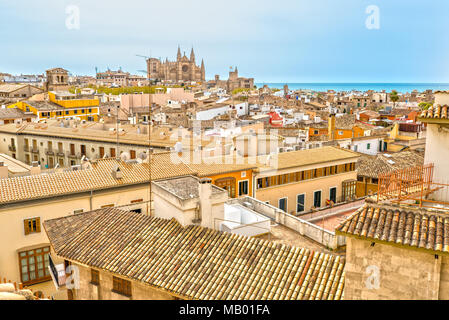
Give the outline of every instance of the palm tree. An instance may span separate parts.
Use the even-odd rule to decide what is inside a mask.
[[[393,90],[390,94],[390,100],[394,103],[394,107],[396,107],[396,104],[399,99],[398,92],[395,90]]]

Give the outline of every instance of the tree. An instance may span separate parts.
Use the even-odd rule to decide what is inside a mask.
[[[417,105],[423,110],[428,110],[432,105],[432,103],[424,102],[422,102]]]
[[[399,100],[399,96],[397,91],[395,90],[393,90],[390,94],[390,99],[394,104],[395,107],[398,100]]]

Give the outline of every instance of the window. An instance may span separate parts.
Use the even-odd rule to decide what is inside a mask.
[[[117,277],[113,276],[113,292],[124,295],[130,297],[132,296],[131,289],[131,282]]]
[[[340,135],[343,135],[343,131],[338,131],[339,136]]]
[[[279,200],[279,209],[283,210],[283,211],[287,212],[287,198],[282,198],[280,199]]]
[[[248,195],[248,180],[244,180],[246,181],[239,181],[239,196],[246,195]]]
[[[44,247],[21,252],[19,252],[19,261],[21,280],[24,284],[31,284],[45,281],[51,279],[51,277],[48,269],[49,263],[49,258],[50,248],[48,247]]]
[[[25,235],[27,235],[33,233],[37,233],[41,232],[40,222],[40,218],[38,217],[35,218],[27,219],[24,220],[24,225]]]
[[[371,145],[369,142],[367,145],[367,150],[370,150],[371,146]]]
[[[98,285],[99,285],[100,282],[99,271],[92,269],[91,270],[91,284]]]
[[[304,212],[305,206],[305,194],[301,194],[297,196],[297,213],[302,212]]]
[[[320,208],[321,206],[321,191],[315,191],[314,194],[314,207],[316,208]]]
[[[73,211],[73,214],[79,214],[84,212],[84,209],[77,209]]]
[[[314,134],[317,135],[318,135],[319,131],[318,130],[314,130]]]
[[[263,188],[263,183],[262,182],[263,180],[262,179],[258,179],[257,182],[257,188],[259,189]]]
[[[110,157],[115,158],[116,156],[116,152],[115,148],[110,148]]]
[[[336,187],[332,187],[331,189],[330,187],[329,196],[329,200],[333,202],[335,204],[337,199],[336,198],[337,193],[337,189]]]

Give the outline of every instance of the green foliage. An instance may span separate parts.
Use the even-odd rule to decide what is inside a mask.
[[[417,105],[423,110],[428,110],[432,105],[432,103],[424,102],[422,102]]]
[[[399,96],[397,91],[395,90],[393,90],[390,94],[390,98],[392,102],[396,103],[399,99]]]
[[[248,88],[236,88],[238,89],[234,89],[232,92],[233,95],[235,95],[239,93],[243,93],[243,92],[247,93],[252,90]]]

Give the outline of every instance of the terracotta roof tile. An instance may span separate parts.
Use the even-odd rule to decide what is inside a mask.
[[[429,108],[430,109],[424,110],[422,111],[419,117],[420,121],[426,122],[430,120],[428,119],[449,119],[448,113],[449,109],[449,105],[442,105],[444,106],[438,105],[434,105]]]
[[[366,204],[349,217],[336,228],[336,233],[347,236],[356,236],[362,238],[376,240],[439,252],[449,252],[449,217],[445,214],[423,209],[421,210],[396,207],[384,205],[374,205]]]
[[[344,282],[344,262],[340,257],[258,239],[218,231],[198,226],[182,227],[175,219],[167,220],[112,208],[108,208],[43,222],[45,229],[56,254],[66,259],[111,272],[124,277],[191,299],[342,299]]]

